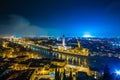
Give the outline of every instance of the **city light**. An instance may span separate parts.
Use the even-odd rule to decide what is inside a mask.
[[[117,70],[116,73],[118,75],[120,75],[120,70]]]
[[[52,0],[54,1],[46,0],[27,0],[22,1],[14,0],[14,2],[9,0],[0,0],[0,58],[0,80],[120,80],[120,22],[120,0],[67,0]]]
[[[94,37],[89,33],[85,33],[83,36],[83,37],[87,38],[90,37]]]

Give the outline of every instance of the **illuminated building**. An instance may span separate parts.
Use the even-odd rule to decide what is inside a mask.
[[[66,65],[65,61],[63,60],[55,59],[51,60],[47,59],[41,59],[40,62],[41,60],[44,61],[38,64],[33,65],[31,65],[35,63],[33,63],[29,66],[31,69],[35,69],[34,73],[32,75],[30,80],[35,80],[36,78],[41,79],[46,79],[46,78],[51,80],[52,79],[56,78],[55,77],[55,71],[56,67],[60,72],[63,72]],[[39,63],[39,60],[38,61]]]
[[[10,68],[14,70],[24,70],[28,69],[28,66],[23,64],[18,64],[17,63],[13,64],[13,65],[8,68]]]
[[[8,48],[8,42],[3,42],[2,46],[6,48]]]
[[[66,50],[71,49],[71,46],[66,46],[65,40],[65,36],[63,34],[62,40],[62,44],[57,44],[56,46],[52,46],[53,50],[57,50],[55,49],[62,51]]]

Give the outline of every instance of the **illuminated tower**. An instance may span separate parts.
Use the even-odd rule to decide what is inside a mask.
[[[79,40],[77,40],[79,50],[81,47],[81,45]]]
[[[65,46],[65,36],[63,34],[62,41],[62,46]]]

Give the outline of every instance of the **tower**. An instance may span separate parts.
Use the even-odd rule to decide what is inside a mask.
[[[65,36],[63,34],[62,41],[62,46],[65,46]]]
[[[79,50],[81,47],[81,45],[79,39],[76,37],[78,48]]]
[[[79,50],[81,47],[81,45],[79,40],[77,40]]]

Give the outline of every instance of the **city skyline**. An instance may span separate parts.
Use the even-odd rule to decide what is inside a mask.
[[[85,37],[83,36],[90,37],[120,37],[120,31],[119,33],[120,25],[120,10],[119,12],[120,6],[120,1],[116,0],[97,0],[99,1],[93,0],[92,1],[86,0],[74,0],[76,1],[70,0],[65,0],[67,1],[61,0],[62,1],[58,0],[59,1],[54,0],[50,1],[48,0],[44,1],[44,0],[39,1],[29,0],[24,1],[24,0],[17,1],[13,0],[12,1],[6,0],[8,1],[0,1],[0,29],[0,35],[6,36],[11,35],[24,36],[22,35],[30,36],[28,35],[37,36],[43,36],[41,35],[48,36],[60,36],[64,34],[67,36],[72,36]]]
[[[0,0],[0,80],[120,80],[120,0]]]

